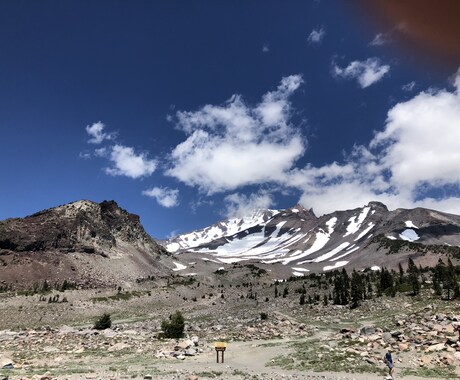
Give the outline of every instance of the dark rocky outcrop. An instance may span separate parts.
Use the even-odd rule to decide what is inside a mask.
[[[121,208],[113,201],[106,201],[99,203],[83,200],[41,211],[24,218],[8,219],[0,222],[0,273],[7,282],[18,284],[26,284],[31,281],[40,281],[44,279],[60,281],[67,280],[85,284],[110,284],[121,280],[132,281],[140,277],[153,275],[164,269],[160,263],[169,257],[169,253],[145,232],[140,222],[139,216],[132,214]]]

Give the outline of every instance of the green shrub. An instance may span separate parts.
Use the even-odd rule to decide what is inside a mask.
[[[164,337],[169,338],[179,338],[183,337],[184,330],[185,324],[183,315],[180,311],[176,311],[174,314],[169,317],[169,321],[164,319],[161,324],[161,328],[164,334]]]
[[[94,324],[94,329],[101,330],[103,330],[111,327],[112,324],[110,314],[106,313],[105,313],[97,319]]]

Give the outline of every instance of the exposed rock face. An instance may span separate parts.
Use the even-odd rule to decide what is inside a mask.
[[[291,274],[300,276],[310,271],[321,272],[345,267],[361,269],[370,268],[378,269],[383,266],[396,268],[400,262],[406,265],[408,256],[414,257],[417,264],[426,265],[434,265],[440,256],[460,257],[460,216],[421,208],[389,210],[385,205],[379,202],[371,202],[364,207],[350,210],[338,211],[317,218],[313,212],[299,205],[285,210],[260,210],[250,217],[223,221],[205,229],[178,236],[165,243],[165,247],[173,253],[193,253],[204,259],[208,256],[210,260],[219,261],[224,264],[244,260],[251,260],[266,264],[280,263],[287,267],[291,267]]]
[[[28,282],[32,280],[71,280],[78,283],[101,284],[117,283],[120,279],[131,280],[148,275],[158,274],[162,256],[168,256],[167,251],[153,240],[144,230],[137,215],[131,214],[120,208],[115,201],[106,201],[99,203],[83,200],[42,211],[24,218],[10,219],[0,222],[0,271],[5,282]]]

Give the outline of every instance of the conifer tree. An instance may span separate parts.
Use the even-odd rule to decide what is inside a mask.
[[[412,291],[413,295],[417,295],[420,291],[420,283],[419,279],[420,275],[420,271],[419,270],[412,259],[413,258],[409,258],[408,263],[408,267],[407,271],[409,278],[409,282],[412,288]]]
[[[362,276],[354,270],[353,270],[352,274],[351,283],[351,308],[355,308],[359,306],[364,297],[364,290],[365,292],[364,282]]]

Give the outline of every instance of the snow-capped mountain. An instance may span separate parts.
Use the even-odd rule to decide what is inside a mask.
[[[250,260],[265,264],[281,263],[292,268],[293,275],[302,275],[309,271],[325,271],[342,267],[347,265],[358,268],[392,266],[407,260],[408,255],[419,257],[419,262],[428,264],[438,259],[438,255],[460,253],[460,216],[440,212],[421,208],[389,211],[385,205],[379,202],[371,202],[364,207],[351,210],[339,211],[319,217],[315,216],[312,210],[308,210],[299,205],[289,209],[276,211],[271,210],[265,211],[259,210],[247,218],[225,220],[205,229],[178,236],[168,241],[164,246],[174,254],[193,253],[195,257],[224,264]]]
[[[252,215],[241,218],[234,218],[219,222],[209,227],[178,236],[166,242],[165,247],[172,253],[199,247],[203,245],[212,243],[213,241],[232,236],[242,231],[245,231],[255,226],[263,225],[275,215],[280,212],[275,210],[256,210]]]

